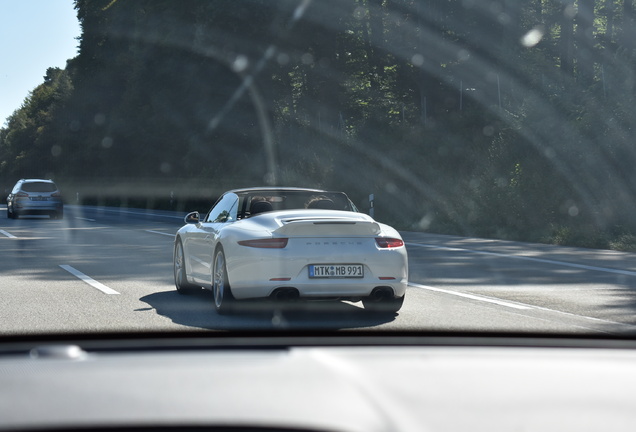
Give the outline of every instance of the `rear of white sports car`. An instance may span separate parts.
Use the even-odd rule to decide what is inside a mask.
[[[280,299],[313,299],[332,298],[336,299],[365,300],[365,307],[374,302],[401,302],[406,290],[408,274],[407,252],[399,233],[391,227],[376,222],[369,216],[359,213],[325,210],[298,210],[266,213],[236,223],[234,227],[239,235],[235,240],[225,241],[223,246],[226,250],[228,278],[232,293],[237,300],[252,298],[272,297]]]

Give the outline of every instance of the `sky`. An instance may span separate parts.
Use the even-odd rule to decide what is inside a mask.
[[[25,99],[34,88],[43,83],[47,68],[52,67],[65,68],[67,60],[76,56],[81,30],[77,19],[73,0],[0,0],[0,127],[4,125],[7,118],[20,107]]]

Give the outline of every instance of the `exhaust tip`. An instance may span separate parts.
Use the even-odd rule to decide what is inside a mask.
[[[369,297],[371,301],[380,302],[387,301],[394,298],[394,290],[390,287],[375,287]]]
[[[299,299],[299,292],[296,288],[291,287],[287,288],[278,288],[269,296],[273,299],[277,301],[294,301]]]

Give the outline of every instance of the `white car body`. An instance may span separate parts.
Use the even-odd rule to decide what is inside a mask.
[[[186,224],[177,233],[175,243],[175,281],[178,288],[204,287],[215,291],[215,255],[222,250],[226,276],[233,300],[273,297],[277,298],[366,300],[365,309],[374,297],[380,303],[395,303],[388,309],[398,310],[404,297],[408,281],[408,263],[406,249],[399,233],[392,227],[377,222],[368,215],[355,211],[355,207],[344,194],[315,190],[291,188],[229,190],[222,196],[205,218],[200,219],[196,213],[186,216]],[[338,197],[338,208],[350,208],[350,210],[328,209],[286,208],[250,215],[246,211],[248,201],[258,195],[275,201],[291,201],[303,195]],[[179,264],[179,247],[182,247],[183,261]],[[217,267],[223,271],[220,263]]]

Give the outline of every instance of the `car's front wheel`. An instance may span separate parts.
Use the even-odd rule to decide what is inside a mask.
[[[177,291],[181,294],[189,294],[201,290],[201,287],[191,284],[187,281],[184,250],[181,240],[177,240],[174,251],[173,260],[174,280]]]
[[[223,249],[219,247],[215,254],[212,269],[212,288],[215,307],[218,313],[222,314],[226,314],[231,312],[233,308],[234,298],[231,292],[227,271],[226,261]]]

